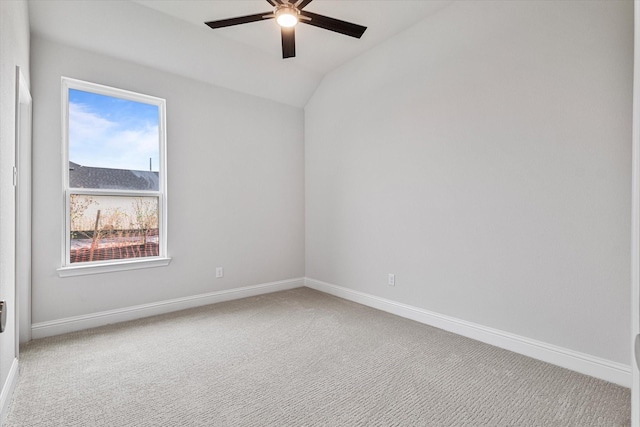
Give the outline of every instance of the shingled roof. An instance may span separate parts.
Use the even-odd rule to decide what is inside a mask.
[[[76,188],[109,189],[132,190],[141,190],[158,191],[159,187],[159,177],[158,172],[119,169],[102,168],[83,166],[73,162],[69,162],[69,188]]]

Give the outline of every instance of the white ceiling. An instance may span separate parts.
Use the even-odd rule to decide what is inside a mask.
[[[306,7],[308,11],[367,26],[367,30],[360,40],[308,25],[296,26],[296,57],[283,60],[281,56],[280,32],[273,19],[213,30],[206,26],[203,22],[271,11],[273,7],[265,0],[32,0],[29,4],[32,32],[71,45],[124,59],[246,93],[301,107],[305,105],[325,74],[448,5],[452,1],[418,0],[315,0]]]
[[[367,26],[367,30],[360,40],[308,25],[300,25],[296,27],[296,57],[285,60],[323,75],[356,56],[414,24],[443,7],[447,3],[443,1],[414,0],[376,1],[314,0],[304,10]],[[223,1],[181,0],[132,0],[138,3],[184,20],[197,26],[202,26],[205,21],[210,21],[272,11],[270,4],[264,0]],[[221,36],[256,48],[276,58],[281,58],[281,45],[279,28],[273,19],[213,30]]]

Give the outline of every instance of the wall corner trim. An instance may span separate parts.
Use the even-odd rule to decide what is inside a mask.
[[[213,292],[141,305],[83,315],[44,322],[34,323],[32,327],[32,339],[37,339],[131,320],[172,312],[211,304],[291,289],[304,286],[304,277],[285,280]]]
[[[6,420],[8,413],[9,404],[10,404],[12,396],[18,381],[19,372],[18,365],[18,359],[14,358],[8,375],[4,385],[0,394],[0,426],[2,426]]]
[[[632,382],[631,366],[626,365],[532,339],[426,310],[369,294],[306,277],[304,286],[326,293],[425,324],[464,336],[536,359],[629,388]]]

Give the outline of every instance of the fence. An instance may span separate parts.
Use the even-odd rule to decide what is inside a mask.
[[[103,231],[99,233],[87,232],[74,232],[71,237],[70,263],[127,259],[134,258],[159,256],[158,229],[152,229],[150,230],[115,230]]]

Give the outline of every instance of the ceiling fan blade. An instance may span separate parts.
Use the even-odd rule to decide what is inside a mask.
[[[310,20],[302,19],[298,22],[318,27],[346,35],[357,38],[361,38],[367,27],[320,15],[305,11],[301,11],[300,15],[310,18]]]
[[[300,2],[295,6],[300,10],[301,10],[314,0],[298,0]]]
[[[281,0],[265,0],[268,2],[273,6],[275,7],[276,6],[283,3],[282,2]]]
[[[257,14],[239,17],[215,21],[205,22],[205,24],[214,29],[219,28],[237,25],[247,23],[259,21],[273,18],[272,12],[267,12],[265,13]]]
[[[285,28],[281,28],[282,44],[282,49],[283,59],[295,57],[295,27]]]

